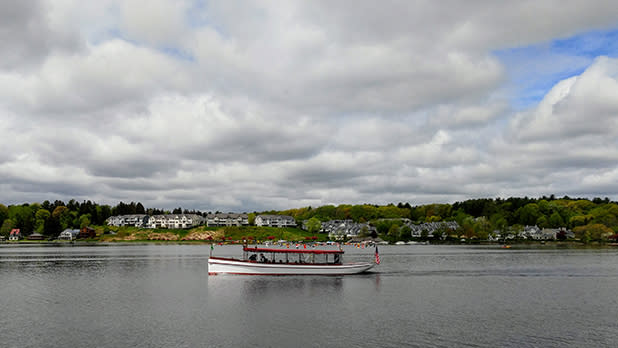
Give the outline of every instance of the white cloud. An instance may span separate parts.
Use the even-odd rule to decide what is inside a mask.
[[[566,138],[572,139],[584,136],[607,136],[616,137],[618,130],[618,60],[605,57],[600,57],[583,73],[560,82],[547,94],[536,109],[517,115],[511,125],[513,136],[523,140],[540,140],[544,138]]]
[[[121,14],[123,18],[122,26],[130,38],[158,46],[163,46],[167,45],[174,46],[177,40],[184,35],[187,28],[186,21],[186,13],[190,8],[188,1],[149,0],[147,4],[142,1],[132,0],[125,0],[120,2]]]
[[[156,1],[146,4],[134,1],[104,1],[89,3],[64,0],[13,5],[1,10],[0,33],[3,43],[0,75],[0,194],[8,203],[60,198],[92,199],[105,202],[141,201],[148,206],[240,211],[338,203],[433,202],[483,196],[615,192],[613,185],[618,157],[618,60],[599,56],[582,74],[557,83],[539,104],[513,115],[508,102],[513,97],[502,87],[510,69],[493,54],[496,50],[532,44],[616,25],[618,8],[610,1],[544,3],[527,1],[514,3],[476,2],[472,3],[350,2],[218,2]],[[543,64],[531,68],[548,71]]]

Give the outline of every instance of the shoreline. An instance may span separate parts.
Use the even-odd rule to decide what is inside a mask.
[[[207,245],[214,244],[219,245],[221,241],[187,240],[144,240],[122,241],[40,241],[36,240],[30,241],[25,241],[8,241],[0,242],[0,247],[48,246],[66,247],[79,246],[119,246],[142,245]],[[610,243],[594,242],[584,243],[577,241],[520,241],[513,243],[485,242],[472,243],[460,242],[462,243],[450,242],[429,243],[425,245],[436,246],[468,246],[472,247],[479,246],[494,246],[501,249],[513,249],[542,248],[553,249],[557,248],[564,249],[574,248],[585,249],[609,249],[618,247],[618,243]],[[401,247],[422,246],[423,244],[404,245],[386,244],[381,244],[380,247]],[[222,245],[243,245],[239,242],[226,242]],[[354,245],[359,243],[346,243],[343,245]]]

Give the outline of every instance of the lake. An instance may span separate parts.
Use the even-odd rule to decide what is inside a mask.
[[[11,347],[375,347],[614,347],[618,345],[618,249],[573,249],[545,247],[501,249],[497,246],[380,246],[381,264],[368,274],[335,277],[305,276],[272,277],[244,276],[208,276],[207,261],[210,249],[207,245],[15,246],[0,245],[0,347]],[[373,260],[373,249],[346,247],[346,261]],[[215,246],[216,256],[241,256],[241,246]]]

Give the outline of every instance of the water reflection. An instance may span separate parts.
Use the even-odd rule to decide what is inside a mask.
[[[281,297],[295,297],[302,298],[319,294],[340,295],[343,287],[343,279],[340,277],[325,277],[303,276],[269,277],[258,276],[258,277],[249,278],[243,277],[242,282],[242,299],[250,302],[259,301],[272,296]]]
[[[618,305],[615,290],[618,286],[618,250],[604,252],[584,251],[519,250],[506,252],[488,249],[463,247],[409,246],[380,248],[382,263],[370,273],[337,277],[295,276],[208,276],[206,262],[210,246],[181,246],[132,245],[110,247],[0,248],[0,347],[38,347],[42,346],[157,347],[334,346],[338,347],[361,346],[399,347],[408,345],[441,346],[614,346],[618,339],[615,322]],[[347,261],[368,261],[372,250],[346,250]],[[219,247],[218,252],[232,256],[238,248]]]

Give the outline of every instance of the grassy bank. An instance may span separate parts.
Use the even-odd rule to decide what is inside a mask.
[[[263,227],[252,226],[240,227],[233,226],[229,227],[209,227],[201,226],[190,229],[144,229],[133,227],[101,227],[95,227],[97,237],[91,241],[116,242],[138,242],[159,241],[182,242],[215,242],[251,240],[256,241],[260,241],[277,240],[300,241],[316,236],[318,241],[327,241],[327,235],[314,235],[297,228],[285,228]]]

